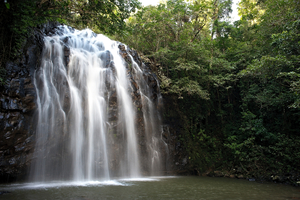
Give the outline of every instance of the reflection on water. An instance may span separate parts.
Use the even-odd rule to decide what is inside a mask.
[[[211,200],[211,199],[250,200],[260,199],[261,200],[280,200],[284,199],[291,200],[300,200],[300,188],[279,184],[250,182],[246,180],[242,180],[225,178],[195,177],[147,177],[149,178],[129,179],[119,179],[107,181],[70,182],[33,183],[4,185],[0,185],[0,191],[5,191],[9,192],[0,196],[0,199],[15,199],[34,200],[43,199],[48,200],[59,199],[63,200],[67,199],[74,200],[118,199],[188,199]]]

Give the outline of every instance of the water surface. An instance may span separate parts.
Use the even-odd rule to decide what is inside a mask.
[[[0,199],[9,199],[36,200],[40,199],[47,200],[59,199],[64,200],[85,200],[108,199],[188,199],[211,200],[215,199],[246,200],[253,200],[257,199],[262,200],[281,200],[285,199],[289,200],[293,199],[295,200],[300,199],[300,188],[281,184],[251,182],[244,180],[225,178],[197,177],[147,177],[149,178],[129,179],[118,179],[107,181],[70,182],[57,182],[34,184],[30,183],[22,184],[0,185],[0,191],[6,191],[10,192],[0,196]]]

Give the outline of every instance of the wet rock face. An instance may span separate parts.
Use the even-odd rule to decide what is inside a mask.
[[[160,90],[156,75],[154,74],[149,66],[143,63],[137,52],[120,43],[119,46],[119,52],[125,62],[127,70],[127,77],[130,82],[129,93],[131,96],[136,114],[135,124],[137,135],[138,147],[140,154],[142,175],[150,176],[151,172],[151,163],[148,159],[151,151],[149,145],[151,139],[147,133],[147,124],[150,124],[150,119],[145,118],[145,112],[149,112],[146,108],[146,100],[144,96],[146,92],[153,105],[155,110],[161,110],[162,103],[159,99],[160,95]],[[117,112],[118,110],[118,99],[111,95],[109,96],[110,102],[109,119],[112,129],[108,132],[112,132],[116,133],[115,138],[110,140],[112,144],[113,152],[122,152],[126,151],[123,141],[124,137],[124,128],[122,124],[116,124],[118,120]],[[157,130],[153,130],[152,134],[158,138],[157,147],[158,152],[160,152],[162,169],[164,175],[167,170],[167,164],[169,161],[167,146],[160,138],[161,131],[159,126],[162,124],[157,123]],[[117,158],[112,161],[111,166],[112,171],[117,171],[113,169],[119,167],[121,158],[117,155],[113,155]],[[136,63],[142,71],[142,77],[139,77],[138,73],[134,67]],[[114,89],[112,89],[110,93],[115,94]]]
[[[21,56],[17,61],[6,63],[6,71],[7,75],[5,84],[0,87],[0,182],[6,182],[16,180],[17,178],[21,178],[27,173],[27,169],[32,155],[34,143],[35,124],[34,126],[36,103],[35,105],[36,91],[33,82],[34,71],[39,64],[39,59],[43,44],[43,38],[45,33],[49,33],[57,24],[53,23],[49,23],[38,28],[33,36],[28,39]]]
[[[13,63],[8,63],[6,67],[8,76],[5,85],[1,87],[0,100],[1,104],[0,111],[0,116],[1,120],[0,125],[0,176],[14,178],[18,175],[24,173],[33,145],[33,135],[34,133],[32,120],[36,105],[35,104],[35,91],[30,72],[30,67],[34,67],[36,65],[28,65],[28,56],[27,59],[18,65]],[[0,179],[3,181],[6,179]]]
[[[48,35],[59,34],[59,29],[56,23],[49,23],[36,29],[33,37],[29,38],[23,50],[23,54],[19,60],[12,62],[8,62],[6,66],[7,75],[6,84],[0,87],[0,182],[6,182],[24,179],[28,173],[31,162],[35,143],[35,133],[37,117],[36,92],[34,84],[34,74],[40,65],[40,59],[43,47],[43,36]],[[139,87],[132,67],[134,61],[141,67],[146,83],[150,89],[150,97],[152,101],[157,102],[155,106],[157,108],[162,105],[157,99],[159,98],[159,86],[155,74],[151,72],[150,67],[142,62],[136,51],[132,50],[120,43],[119,47],[121,55],[127,64],[127,76],[131,83],[129,88],[133,103],[136,109],[136,123],[139,145],[139,149],[145,149],[145,124],[144,124],[142,103],[143,99],[139,91]],[[110,89],[107,94],[109,104],[108,119],[111,131],[116,133],[111,141],[116,141],[123,138],[122,124],[118,124],[118,101],[116,93],[116,89],[114,85],[106,85]],[[67,67],[69,62],[70,50],[68,43],[69,38],[67,37],[63,40],[64,46],[65,63]],[[114,73],[114,64],[111,60],[111,53],[108,51],[101,55],[106,58],[106,66],[112,69],[110,73]],[[64,109],[68,110],[70,101],[68,92],[66,91]],[[119,149],[120,152],[124,151],[123,147],[116,142],[112,144],[112,148]],[[116,160],[112,160],[111,167],[116,168],[119,164],[116,156]],[[150,167],[145,164],[144,168]],[[164,159],[168,159],[166,155]]]

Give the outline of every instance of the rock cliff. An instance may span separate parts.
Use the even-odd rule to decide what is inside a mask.
[[[7,76],[5,84],[1,86],[0,95],[0,165],[0,178],[1,182],[7,182],[25,179],[29,171],[30,165],[33,155],[35,140],[35,135],[37,116],[36,107],[36,92],[34,84],[34,74],[40,65],[40,59],[43,48],[43,36],[60,33],[57,27],[58,23],[49,23],[35,29],[33,34],[27,41],[23,49],[23,53],[17,61],[6,63],[6,68]],[[143,99],[138,91],[138,87],[135,78],[135,74],[132,73],[132,59],[142,68],[144,80],[150,89],[151,94],[150,96],[152,101],[155,102],[155,107],[160,111],[162,104],[160,99],[159,86],[155,74],[151,72],[149,65],[144,64],[136,51],[131,50],[120,43],[119,46],[121,56],[123,57],[127,64],[127,71],[131,84],[131,96],[137,111],[136,123],[139,135],[138,134],[139,147],[144,154],[148,150],[145,146],[146,136],[140,133],[145,133],[142,104]],[[164,152],[162,156],[164,164],[163,171],[168,171],[170,165],[168,164],[171,160],[168,147],[164,145],[170,142],[169,134],[164,126],[158,134],[162,134],[162,141],[164,144],[159,147]],[[113,124],[117,121],[116,94],[112,88],[109,95],[109,100],[110,108],[108,117],[111,124],[111,129],[117,129],[117,124]],[[64,50],[65,56],[65,62],[68,63],[70,52],[67,46]],[[147,171],[147,162],[142,162],[144,163],[143,169]],[[118,160],[114,160],[111,165],[117,165]],[[116,144],[114,148],[123,148]],[[68,98],[66,98],[66,107],[68,104]],[[64,42],[67,44],[67,38]],[[109,55],[105,56],[109,59]]]

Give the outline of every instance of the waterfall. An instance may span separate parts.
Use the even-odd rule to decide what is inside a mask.
[[[161,139],[160,120],[158,109],[161,99],[158,82],[145,64],[134,59],[129,48],[119,42],[113,41],[102,35],[98,35],[88,29],[80,31],[66,26],[59,26],[54,35],[44,37],[44,46],[40,66],[35,72],[34,83],[37,94],[37,121],[35,150],[31,165],[30,180],[35,181],[69,180],[74,181],[97,180],[102,179],[107,180],[113,177],[138,177],[145,175],[156,174],[163,170],[163,154],[161,149],[165,149],[164,143]]]

